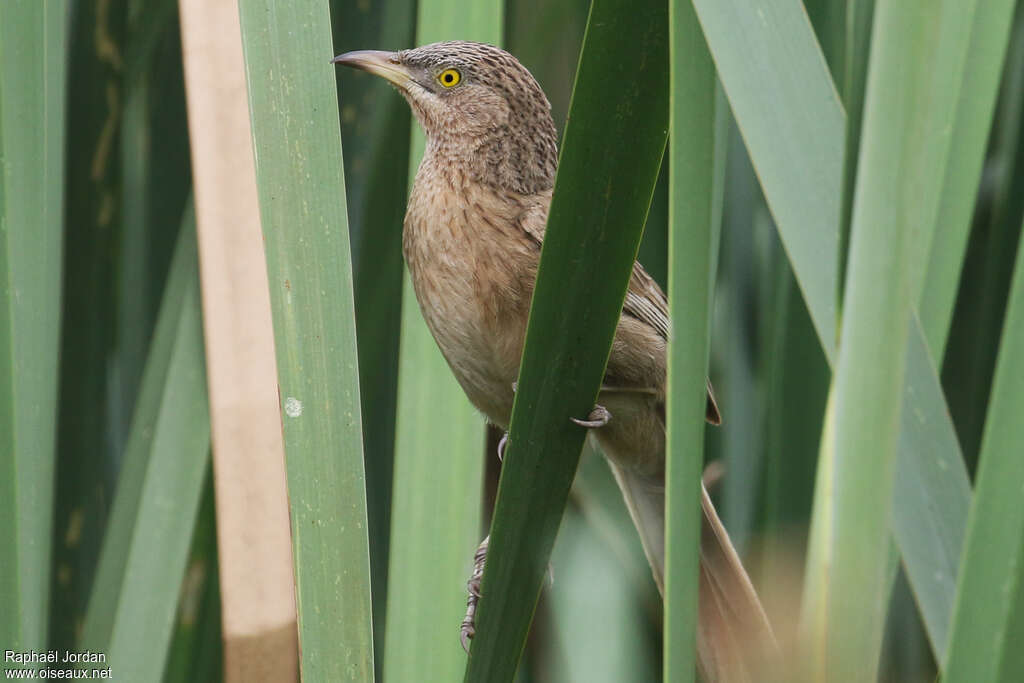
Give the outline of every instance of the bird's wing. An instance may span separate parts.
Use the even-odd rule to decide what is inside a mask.
[[[669,322],[667,301],[665,296],[658,284],[643,268],[639,262],[634,262],[633,269],[623,307],[623,312],[645,323],[657,331],[662,338],[667,340],[669,335]]]
[[[666,342],[669,337],[669,320],[667,299],[657,282],[645,271],[639,262],[634,262],[633,270],[623,307],[623,315],[629,315],[645,323],[656,331]],[[707,400],[706,405],[706,418],[708,422],[717,425],[721,423],[721,417],[710,381],[706,379]]]
[[[657,282],[647,273],[639,262],[634,262],[632,272],[623,306],[623,315],[632,317],[650,327],[664,340],[668,340],[670,330],[667,299]],[[519,224],[526,234],[539,246],[543,240],[548,212],[549,197],[528,208],[519,218]],[[630,383],[617,382],[612,378],[606,378],[611,380],[604,390],[609,391],[636,391],[652,393],[656,395],[660,392],[656,386],[635,386]],[[707,396],[706,419],[713,424],[720,424],[721,419],[710,381],[707,381]]]
[[[669,332],[669,323],[667,302],[664,294],[658,284],[643,268],[639,262],[635,262],[623,308],[624,313],[638,319],[656,330],[661,337],[667,340]],[[548,211],[549,196],[547,201],[541,201],[530,207],[519,216],[519,224],[526,234],[539,245],[542,241],[544,236]]]

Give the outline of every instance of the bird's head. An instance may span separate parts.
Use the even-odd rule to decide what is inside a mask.
[[[454,41],[433,44],[398,52],[356,51],[340,55],[332,61],[380,76],[391,82],[405,97],[427,135],[429,151],[468,174],[475,180],[503,189],[529,194],[552,188],[557,160],[556,132],[550,114],[550,104],[534,77],[509,53],[488,44]]]

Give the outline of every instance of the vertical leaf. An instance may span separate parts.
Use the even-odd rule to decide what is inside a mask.
[[[243,0],[239,3],[253,133],[262,227],[266,249],[285,444],[297,593],[301,674],[306,681],[370,680],[374,676],[366,509],[352,285],[336,91],[333,72],[329,13],[326,0]]]
[[[925,7],[916,4],[880,1],[876,9],[853,218],[839,353],[835,377],[835,429],[833,451],[832,533],[827,542],[828,575],[822,599],[826,632],[814,632],[811,656],[815,673],[821,680],[842,681],[875,677],[888,588],[887,573],[889,522],[898,439],[911,285],[906,267],[912,249],[909,221],[916,207],[915,186],[904,172],[918,157],[921,138],[915,135],[915,80],[926,67],[921,56]]]
[[[842,190],[842,212],[840,218],[839,281],[840,289],[844,285],[845,279],[857,168],[863,118],[864,102],[875,0],[846,0],[845,46],[842,76],[838,81],[847,116],[845,139],[843,185]]]
[[[1024,5],[1017,3],[1012,29],[1014,37],[1008,52],[990,144],[991,150],[979,189],[979,200],[965,254],[952,322],[949,328],[943,367],[943,383],[948,392],[950,408],[967,461],[972,469],[976,466],[1005,308],[1014,265],[1014,256],[1020,235],[1020,223],[1024,208],[1024,58]]]
[[[209,466],[210,430],[206,384],[194,218],[190,208],[183,223],[171,273],[143,377],[109,525],[105,535],[82,638],[82,648],[107,653],[111,670],[129,680],[156,681],[162,678],[204,480]]]
[[[407,188],[405,178],[409,164],[410,108],[386,81],[349,69],[337,69],[345,168],[347,207],[350,227],[363,429],[375,643],[375,666],[382,671],[384,649],[378,646],[384,641],[395,446],[399,344],[401,324],[403,267],[401,251],[402,223],[406,205]],[[381,3],[354,3],[347,0],[331,0],[335,54],[357,49],[409,47],[413,44],[416,18],[416,0],[391,0]]]
[[[715,71],[690,0],[677,0],[669,4],[670,71],[669,216],[669,300],[672,325],[668,357],[666,476],[664,681],[692,681],[696,668],[695,650],[700,536],[700,505],[706,399],[706,384],[712,290],[720,222],[724,163],[724,128],[716,124],[717,99]]]
[[[1024,404],[1024,292],[1024,249],[1018,248],[1017,263],[1002,338],[982,444],[975,499],[969,516],[967,540],[964,549],[944,679],[948,683],[975,681],[1010,682],[1024,679],[1024,657],[1020,645],[1024,632],[1024,509],[1020,502],[1024,491],[1024,459],[1020,454],[1020,445],[1024,440],[1020,419]]]
[[[974,208],[1000,81],[1001,66],[1006,54],[1015,3],[1011,0],[975,0],[972,14],[955,27],[967,36],[959,85],[953,116],[950,120],[949,148],[938,198],[936,223],[919,302],[922,325],[934,358],[943,359]]]
[[[12,650],[46,650],[54,490],[54,473],[62,250],[63,187],[67,13],[63,2],[22,0],[0,3],[0,307],[0,530],[0,544],[4,549],[0,563],[0,602],[5,606],[0,621],[0,641]]]

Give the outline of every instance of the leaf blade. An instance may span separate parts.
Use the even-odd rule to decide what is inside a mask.
[[[0,638],[16,650],[46,650],[53,511],[61,298],[64,191],[65,105],[67,18],[64,4],[56,2],[16,2],[0,5],[0,248],[0,379],[0,483],[0,542],[6,550],[0,562],[0,599],[8,606],[0,622]]]
[[[670,53],[669,226],[669,305],[672,324],[668,354],[668,387],[666,399],[665,584],[664,681],[693,681],[697,664],[693,645],[696,641],[700,534],[700,501],[707,394],[706,382],[710,332],[710,317],[724,180],[724,131],[714,67],[690,0],[681,0],[669,4]]]
[[[1011,682],[1024,677],[1024,661],[1019,646],[1024,627],[1020,614],[1024,606],[1024,509],[1020,504],[1021,492],[1024,488],[1024,462],[1019,452],[1024,433],[1019,418],[1024,401],[1024,279],[1024,249],[1019,249],[982,445],[975,497],[970,513],[943,680],[948,682],[985,680]]]
[[[791,0],[780,0],[762,5],[753,13],[743,1],[692,0],[719,75],[768,201],[820,340],[828,358],[834,358],[836,349],[836,306],[840,211],[839,192],[843,171],[845,114],[802,3]],[[748,59],[751,53],[761,55],[758,60]]]
[[[373,677],[373,647],[365,489],[351,269],[335,79],[333,74],[328,3],[323,0],[242,0],[239,4],[248,83],[262,227],[265,240],[285,444],[297,593],[301,674],[312,680],[367,680]]]
[[[512,681],[535,606],[548,559],[585,435],[569,421],[570,416],[585,416],[593,407],[657,176],[667,131],[667,8],[657,3],[629,3],[598,0],[591,9],[557,175],[513,411],[509,445],[500,484],[482,590],[487,599],[482,600],[477,615],[478,628],[466,673],[465,681]],[[632,145],[593,145],[597,139],[621,139],[628,135]],[[609,78],[630,85],[610,93],[606,87]],[[643,52],[627,63],[620,59],[623,50]],[[643,109],[630,105],[642,98]]]

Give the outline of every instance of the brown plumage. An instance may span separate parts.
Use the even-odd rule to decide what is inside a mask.
[[[497,425],[507,429],[557,162],[557,138],[547,98],[531,74],[513,56],[491,45],[449,41],[395,53],[363,51],[340,56],[334,61],[384,76],[398,88],[427,134],[427,147],[411,190],[404,227],[403,249],[421,311],[448,364],[472,403]],[[664,413],[668,312],[665,296],[653,279],[636,262],[611,351],[599,401],[612,413],[610,423],[590,432],[608,457],[641,537],[659,589],[664,581]],[[759,651],[756,640],[772,639],[762,609],[705,492],[698,654],[706,680],[736,681],[752,679],[751,659],[743,651]],[[708,384],[707,419],[714,424],[721,420]]]

